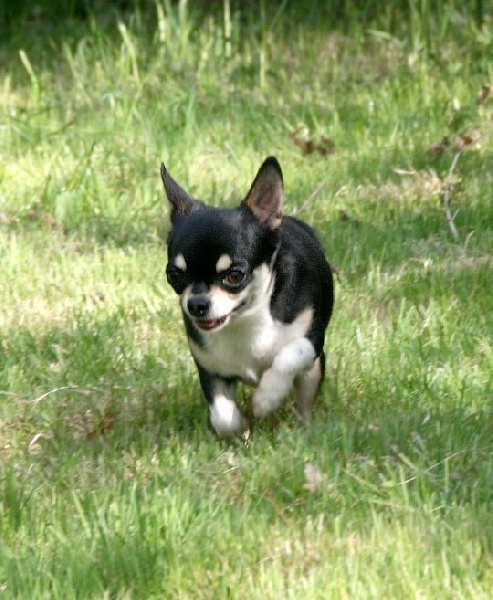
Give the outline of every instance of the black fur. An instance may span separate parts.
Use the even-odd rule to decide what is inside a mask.
[[[281,216],[283,197],[282,171],[276,159],[271,157],[264,161],[245,199],[235,208],[214,208],[192,198],[171,178],[163,164],[161,174],[171,208],[172,229],[168,238],[168,280],[180,297],[183,316],[191,350],[197,365],[203,391],[210,405],[212,424],[220,434],[239,433],[245,429],[246,422],[234,403],[234,386],[239,378],[258,385],[253,401],[255,414],[263,416],[278,406],[284,394],[284,383],[289,380],[299,389],[297,401],[304,417],[308,419],[314,394],[324,372],[324,339],[334,302],[333,277],[322,247],[313,229],[298,219]]]

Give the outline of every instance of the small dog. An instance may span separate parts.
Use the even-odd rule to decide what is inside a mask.
[[[190,349],[197,366],[202,389],[209,404],[211,425],[221,437],[247,433],[248,423],[235,402],[235,386],[239,380],[256,387],[252,401],[253,415],[260,419],[279,408],[294,385],[296,408],[303,421],[309,421],[314,400],[324,375],[325,366],[324,347],[325,331],[332,313],[334,299],[332,271],[325,258],[323,249],[311,227],[293,217],[282,217],[283,194],[283,175],[277,159],[269,156],[263,163],[245,199],[235,208],[216,208],[192,198],[171,178],[163,163],[161,173],[166,194],[171,205],[171,231],[168,238],[167,280],[179,297]]]

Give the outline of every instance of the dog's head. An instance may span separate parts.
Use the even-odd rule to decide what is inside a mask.
[[[168,240],[168,258],[167,273],[168,281],[180,298],[184,316],[196,331],[212,332],[223,328],[232,320],[255,308],[272,289],[272,267],[279,242],[283,196],[283,181],[281,167],[273,156],[265,160],[253,182],[249,193],[237,208],[215,208],[191,197],[172,179],[163,164],[161,170],[164,187],[171,206],[171,218],[172,228]]]

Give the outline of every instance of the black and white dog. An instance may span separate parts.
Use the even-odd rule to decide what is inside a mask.
[[[167,280],[179,296],[190,349],[198,369],[202,389],[209,404],[211,424],[220,436],[243,434],[249,427],[235,400],[235,385],[240,380],[256,387],[252,401],[253,415],[260,419],[279,407],[294,386],[296,409],[305,422],[310,419],[313,403],[324,374],[324,339],[334,302],[332,272],[313,230],[306,224],[292,217],[282,217],[283,177],[277,158],[269,157],[264,161],[245,199],[235,208],[216,208],[192,198],[172,179],[163,164],[160,172],[171,207],[172,229],[168,237]]]

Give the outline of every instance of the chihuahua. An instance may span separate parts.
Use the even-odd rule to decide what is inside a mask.
[[[245,199],[235,208],[216,208],[190,197],[171,177],[163,163],[161,174],[171,211],[171,231],[168,238],[167,280],[179,297],[190,350],[197,366],[201,386],[209,405],[211,425],[220,436],[246,435],[249,430],[247,421],[235,402],[235,387],[239,380],[255,387],[252,404],[254,418],[262,418],[281,406],[288,393],[294,388],[296,409],[304,423],[310,420],[314,400],[324,375],[325,366],[324,347],[325,331],[332,313],[334,300],[332,272],[320,243],[311,227],[294,217],[283,217],[281,213],[284,195],[282,170],[276,158],[270,156],[262,164]]]

